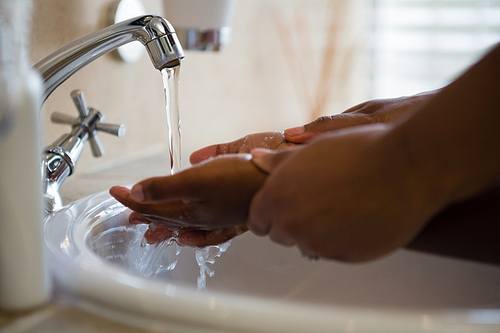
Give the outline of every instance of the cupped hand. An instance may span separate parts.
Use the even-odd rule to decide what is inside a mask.
[[[117,186],[110,189],[110,194],[123,204],[136,212],[130,215],[130,223],[149,223],[153,222],[158,225],[156,230],[146,235],[146,239],[151,242],[169,238],[171,230],[179,230],[180,242],[194,246],[213,245],[222,242],[246,231],[246,222],[249,204],[253,196],[263,183],[267,175],[261,171],[250,161],[252,155],[246,154],[221,156],[199,164],[171,176],[157,177],[144,180],[133,186],[131,190]],[[160,226],[164,227],[170,231],[161,230]]]
[[[426,182],[406,159],[401,144],[390,135],[391,126],[378,124],[346,129],[325,134],[306,145],[293,149],[256,156],[253,161],[262,169],[270,173],[265,183],[256,194],[252,200],[247,224],[250,230],[259,235],[269,235],[272,240],[284,245],[296,245],[306,254],[344,261],[358,262],[377,258],[409,243],[419,232],[438,209],[426,191]]]
[[[161,219],[157,219],[153,216],[148,217],[136,212],[132,212],[129,218],[132,224],[147,224],[154,225],[144,233],[144,238],[148,244],[155,244],[170,240],[171,238],[175,238],[175,240],[179,245],[184,246],[203,247],[213,245],[217,245],[225,242],[248,231],[247,225],[242,225],[233,227],[229,227],[215,230],[208,230],[186,227],[178,229],[174,227],[170,229],[165,225],[160,223],[165,222]]]
[[[180,227],[176,224],[172,224],[166,219],[162,217],[149,214],[143,215],[133,210],[129,217],[130,224],[150,224],[153,226],[144,233],[144,238],[148,244],[155,244],[170,240],[172,237],[181,246],[203,247],[211,245],[217,245],[225,242],[249,230],[246,225],[242,225],[214,230],[206,230],[198,228],[184,227]],[[111,194],[126,206],[134,206],[138,204],[130,197],[130,189],[120,186],[115,186],[109,190]]]

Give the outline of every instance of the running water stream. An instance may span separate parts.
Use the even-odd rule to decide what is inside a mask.
[[[176,235],[158,244],[149,245],[143,240],[130,243],[128,254],[133,257],[129,262],[132,266],[131,268],[142,276],[155,278],[164,271],[170,271],[175,268],[181,249],[176,240]],[[173,175],[181,170],[181,152],[180,129],[180,121],[178,103],[178,93],[180,65],[173,68],[166,68],[161,70],[164,87],[167,119],[168,141],[170,160],[170,174]],[[221,256],[231,244],[231,240],[222,244],[200,248],[195,248],[195,258],[201,273],[197,279],[197,290],[206,288],[206,276],[212,277],[214,272],[207,264],[213,265],[216,258]],[[161,259],[166,249],[171,246],[174,247],[175,258],[169,258],[169,265],[161,264]],[[145,231],[144,226],[133,226],[129,227]],[[152,222],[148,227],[153,230],[157,226]],[[137,233],[141,235],[144,233]]]
[[[180,121],[178,103],[178,93],[179,79],[180,65],[172,68],[165,68],[161,70],[161,73],[164,87],[167,122],[168,141],[170,160],[170,174],[177,173],[181,168],[181,138]]]

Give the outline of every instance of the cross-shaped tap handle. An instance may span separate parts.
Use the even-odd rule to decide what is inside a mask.
[[[89,112],[85,98],[82,90],[78,89],[74,89],[70,94],[71,97],[75,105],[82,120],[89,116]]]
[[[124,137],[126,129],[124,124],[108,124],[104,122],[104,117],[101,112],[93,108],[88,108],[82,91],[78,89],[72,91],[70,94],[79,113],[79,117],[74,117],[58,112],[53,112],[51,115],[51,120],[53,123],[66,124],[71,125],[74,129],[77,128],[83,129],[88,135],[88,139],[93,155],[97,157],[104,155],[104,150],[97,134],[98,130],[104,132],[120,137]]]

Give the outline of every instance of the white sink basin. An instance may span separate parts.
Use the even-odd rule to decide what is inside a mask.
[[[212,267],[216,275],[207,278],[206,290],[196,291],[196,281],[199,271],[192,248],[183,248],[175,269],[161,274],[155,279],[138,276],[127,262],[127,247],[132,239],[137,239],[137,230],[128,226],[129,211],[104,192],[75,202],[49,217],[46,223],[45,236],[51,255],[51,264],[58,288],[72,297],[79,306],[92,312],[140,327],[169,332],[422,332],[500,332],[500,267],[486,265],[403,251],[372,263],[351,265],[324,261],[310,263],[303,259],[294,248],[281,247],[264,238],[260,238],[248,233],[233,240],[232,244]],[[175,259],[175,247],[169,247],[161,259],[165,267]]]

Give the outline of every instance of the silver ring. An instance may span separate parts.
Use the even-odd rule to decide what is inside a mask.
[[[313,263],[318,262],[320,258],[318,255],[312,255],[308,254],[300,249],[299,250],[301,257],[307,260],[308,262]]]

